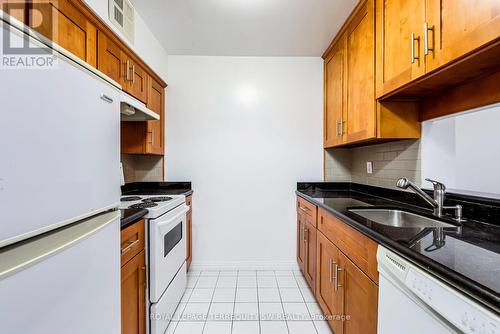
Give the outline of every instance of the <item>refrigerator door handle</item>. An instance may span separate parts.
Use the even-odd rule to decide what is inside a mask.
[[[111,211],[87,219],[75,224],[67,226],[35,238],[5,247],[5,249],[0,249],[0,280],[4,279],[16,273],[34,265],[70,247],[76,243],[89,237],[110,224],[120,219],[120,211]]]

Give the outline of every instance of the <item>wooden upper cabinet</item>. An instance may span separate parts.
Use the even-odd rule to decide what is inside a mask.
[[[160,120],[156,121],[121,122],[121,154],[139,154],[164,155],[164,102],[165,88],[155,81],[150,77],[147,78],[148,86],[148,98],[147,107],[160,115]]]
[[[95,25],[89,20],[69,1],[59,1],[45,0],[43,1],[34,1],[30,4],[29,17],[29,26],[86,62],[95,68],[97,65],[97,30]]]
[[[352,142],[364,140],[376,137],[376,111],[375,107],[374,82],[375,67],[374,56],[375,52],[374,47],[374,2],[371,0],[364,3],[364,5],[358,10],[347,28],[346,35],[346,53],[347,57],[346,64],[346,98],[345,102],[346,110],[346,130],[347,142]]]
[[[344,87],[345,81],[344,77],[345,47],[345,40],[342,36],[334,46],[325,62],[324,70],[325,96],[324,119],[324,147],[326,148],[345,143],[345,134],[342,130],[344,123],[345,116],[344,103],[344,95],[345,91]]]
[[[27,6],[27,2],[23,2],[8,0],[0,0],[0,11],[3,11],[18,20],[25,24],[28,24]]]
[[[124,55],[120,47],[109,38],[102,32],[98,31],[98,58],[97,67],[100,71],[108,76],[115,81],[120,84],[124,84],[124,70],[125,72],[124,63],[125,65]]]
[[[145,103],[149,102],[148,101],[148,77],[146,72],[140,65],[129,58],[127,58],[126,62],[126,71],[125,75],[126,83],[124,86],[125,91],[139,100]]]
[[[423,57],[423,27],[425,20],[425,0],[385,0],[383,1],[376,1],[376,20],[377,24],[376,28],[377,52],[377,98],[417,78],[425,73],[425,65]]]
[[[426,26],[422,26],[422,33],[427,35],[427,48],[428,52],[425,56],[427,64],[427,71],[432,70],[481,47],[499,38],[500,36],[500,1],[496,0],[484,0],[480,1],[460,0],[427,0],[426,13],[426,17],[427,31],[425,31]]]
[[[165,121],[164,117],[165,99],[165,90],[160,84],[150,77],[149,76],[147,81],[148,87],[147,91],[148,95],[147,102],[147,107],[156,113],[160,115],[160,120],[156,121],[147,121],[147,144],[146,151],[151,154],[164,155],[164,133]]]
[[[377,333],[378,296],[378,286],[372,281],[353,263],[341,252],[339,254],[339,265],[335,274],[338,275],[338,291],[342,294],[343,302],[343,314],[351,316],[349,320],[343,321],[342,331],[335,331],[335,333],[352,334],[364,333],[365,334],[373,334]]]

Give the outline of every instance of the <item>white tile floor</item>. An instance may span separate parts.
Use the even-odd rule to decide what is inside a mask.
[[[169,327],[166,333],[171,334],[180,334],[184,333],[195,334],[282,334],[331,334],[328,324],[323,320],[321,310],[301,273],[293,271],[245,271],[189,271],[188,276],[188,287]]]

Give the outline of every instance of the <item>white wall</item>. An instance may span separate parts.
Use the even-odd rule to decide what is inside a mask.
[[[461,193],[475,193],[481,195],[500,197],[500,134],[497,129],[500,122],[500,104],[480,108],[443,118],[423,122],[422,137],[422,186],[431,187],[424,179],[429,177],[444,182],[450,190]]]
[[[133,44],[130,44],[126,38],[118,31],[110,21],[108,17],[108,0],[84,0],[93,11],[105,21],[112,30],[116,33],[160,76],[163,80],[167,82],[168,58],[168,54],[155,37],[137,11],[136,10],[135,23],[135,39]]]
[[[296,181],[307,180],[322,180],[323,159],[322,138],[323,62],[321,58],[273,58],[169,56],[169,91],[167,101],[167,117],[166,172],[167,180],[192,180],[194,189],[193,226],[193,265],[223,267],[272,267],[295,268],[295,246],[296,230],[295,197]]]

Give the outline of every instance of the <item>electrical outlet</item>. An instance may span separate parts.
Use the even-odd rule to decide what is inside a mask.
[[[373,162],[371,161],[369,161],[366,163],[367,167],[367,173],[369,174],[373,174]]]

